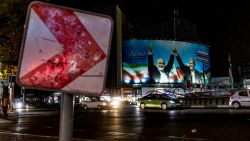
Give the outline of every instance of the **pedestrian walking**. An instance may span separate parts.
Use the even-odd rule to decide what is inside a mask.
[[[2,109],[4,116],[4,118],[8,117],[8,112],[9,100],[8,87],[6,86],[3,87],[3,92],[2,105]]]
[[[0,86],[0,115],[2,112],[2,104],[3,90],[4,84],[2,80],[1,79]]]

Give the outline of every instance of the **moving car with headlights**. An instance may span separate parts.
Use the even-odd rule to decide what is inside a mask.
[[[151,92],[141,98],[137,100],[137,107],[138,105],[141,109],[150,108],[160,108],[164,110],[168,109],[169,108],[174,108],[181,107],[182,103],[182,101],[177,99],[172,98],[167,95],[163,93],[157,92]]]
[[[28,104],[25,103],[25,101],[24,103],[22,99],[16,99],[13,106],[14,106],[15,109],[21,109],[28,108]]]
[[[86,97],[85,97],[83,101],[82,100],[81,104],[84,110],[91,109],[96,109],[100,110],[102,109],[111,108],[111,103],[109,101],[102,97],[98,96],[88,96]]]
[[[232,95],[230,96],[229,101],[229,105],[233,106],[233,108],[237,109],[241,107],[250,107],[250,90],[244,89],[242,90],[237,91]]]

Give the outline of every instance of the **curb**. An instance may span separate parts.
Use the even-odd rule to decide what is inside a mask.
[[[184,108],[232,108],[232,106],[228,105],[188,105],[190,106],[186,105],[188,106],[183,105]]]

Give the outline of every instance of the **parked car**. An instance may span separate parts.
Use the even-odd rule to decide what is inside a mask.
[[[230,96],[229,101],[229,105],[233,106],[233,108],[238,109],[236,108],[245,107],[249,107],[250,105],[250,90],[246,89],[244,89],[242,90],[237,91],[232,95]]]
[[[110,102],[104,98],[99,96],[87,96],[87,98],[86,96],[82,102],[81,101],[81,106],[82,106],[84,110],[91,109],[96,109],[100,110],[102,109],[111,108],[111,102]]]
[[[182,101],[178,99],[175,99],[170,97],[166,94],[159,92],[152,91],[152,92],[147,93],[146,95],[142,97],[137,100],[137,107],[138,105],[141,109],[150,108],[160,108],[164,110],[168,109],[169,108],[181,107],[182,103]]]

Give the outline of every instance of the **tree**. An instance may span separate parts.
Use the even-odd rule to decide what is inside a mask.
[[[12,67],[16,68],[17,64],[18,64],[19,54],[22,42],[22,38],[26,16],[28,6],[30,2],[35,1],[33,0],[1,0],[0,7],[0,64],[1,62],[3,67],[0,71],[0,74],[5,75],[7,75],[3,73],[8,71],[9,70],[17,70]],[[46,2],[56,4],[65,5],[63,6],[70,5],[74,4],[73,5],[77,3],[76,1],[73,2],[65,0],[39,0]]]
[[[1,62],[5,64],[9,64],[16,65],[19,56],[19,52],[21,44],[21,41],[26,12],[27,7],[30,0],[3,0],[0,4],[0,51],[1,49],[0,56],[0,62]]]
[[[4,66],[0,71],[2,74],[7,70],[11,70],[9,69],[14,67],[12,66],[17,66],[22,40],[23,31],[26,17],[27,10],[29,3],[34,0],[2,0],[0,4],[0,62],[5,65],[2,66]],[[50,1],[51,0],[46,0],[46,2]]]

